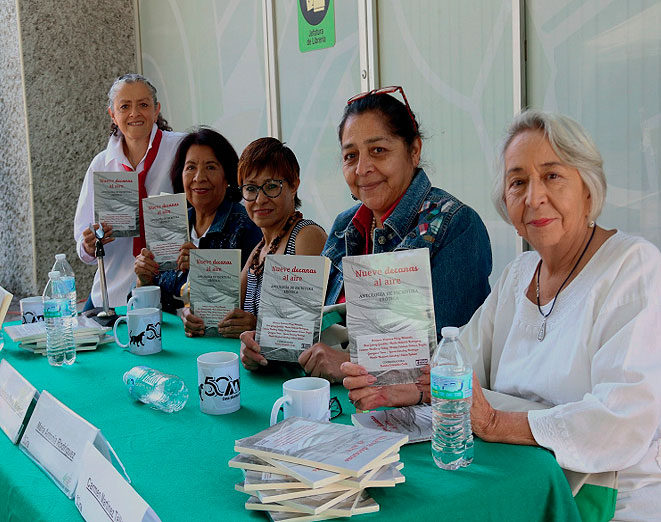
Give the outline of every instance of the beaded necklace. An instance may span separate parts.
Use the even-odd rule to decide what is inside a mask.
[[[301,211],[296,211],[290,216],[281,230],[272,240],[269,245],[269,249],[266,255],[269,255],[274,254],[278,247],[282,239],[289,229],[297,222],[303,218]],[[250,271],[257,276],[263,272],[266,256],[263,258],[261,262],[259,260],[261,251],[265,244],[265,240],[263,236],[251,259]]]

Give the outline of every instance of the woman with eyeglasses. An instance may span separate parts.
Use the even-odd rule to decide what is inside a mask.
[[[242,332],[255,329],[258,312],[263,271],[266,256],[272,254],[301,255],[320,255],[327,237],[323,229],[313,221],[305,219],[297,209],[302,204],[296,193],[300,184],[300,168],[293,151],[275,138],[265,137],[251,142],[242,153],[238,163],[238,180],[248,216],[261,230],[263,237],[251,253],[241,275],[241,290],[244,297],[242,309],[236,309],[228,314],[218,325],[219,333],[226,337],[238,337]],[[193,322],[197,319],[190,314],[185,322],[187,330],[194,334],[199,331],[199,324]]]
[[[436,326],[439,337],[442,326],[464,326],[489,293],[488,278],[492,267],[490,243],[486,229],[477,213],[450,194],[432,185],[424,170],[419,167],[422,145],[419,128],[401,87],[390,87],[357,95],[348,101],[338,131],[342,157],[342,171],[352,196],[361,202],[337,216],[322,253],[332,261],[326,298],[326,305],[344,302],[342,260],[344,256],[378,253],[417,248],[429,248],[432,275]],[[308,374],[326,378],[333,382],[341,382],[345,375],[339,366],[349,360],[349,354],[318,342],[300,355],[299,362]],[[242,335],[242,362],[246,368],[253,369],[266,363],[250,331]],[[422,402],[423,397],[415,385],[409,385],[402,395],[415,394],[416,402]],[[390,94],[401,93],[404,104]],[[374,388],[373,393],[390,393],[379,388]]]
[[[243,265],[261,237],[260,231],[249,218],[240,202],[240,193],[237,182],[237,171],[238,157],[234,149],[227,139],[213,129],[201,127],[191,132],[185,136],[178,147],[170,173],[174,193],[184,192],[189,205],[188,215],[191,241],[181,245],[177,270],[160,271],[152,252],[144,247],[135,260],[134,269],[138,279],[138,286],[157,285],[161,287],[161,298],[163,309],[172,312],[183,306],[182,295],[185,291],[190,263],[190,249],[203,248],[219,249],[224,248],[241,249]],[[184,308],[183,319],[187,336],[204,335],[205,327],[202,319],[193,315],[188,308]]]

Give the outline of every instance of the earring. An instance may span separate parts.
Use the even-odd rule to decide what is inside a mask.
[[[589,228],[594,228],[595,224],[595,221],[593,220],[591,220],[588,225]]]
[[[357,197],[352,193],[351,194],[351,198],[355,201],[359,201],[359,198]]]

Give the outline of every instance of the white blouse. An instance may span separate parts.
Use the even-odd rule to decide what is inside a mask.
[[[107,148],[96,156],[89,166],[82,185],[74,221],[74,237],[77,243],[77,252],[80,259],[87,264],[96,264],[95,256],[89,256],[83,246],[83,233],[94,220],[94,192],[93,171],[119,172],[123,171],[122,164],[131,165],[123,151],[121,136],[111,136]],[[104,246],[105,254],[104,262],[108,289],[109,303],[111,307],[126,305],[128,294],[135,282],[133,247],[133,238],[119,237]],[[164,131],[162,137],[158,153],[147,175],[145,186],[148,195],[157,195],[163,192],[172,193],[172,185],[170,177],[170,168],[180,141],[185,134]],[[95,275],[91,293],[94,306],[102,306],[102,300],[98,270]],[[137,167],[137,172],[144,170],[144,162],[158,128],[154,123],[147,151]]]
[[[616,519],[648,520],[661,514],[661,254],[655,246],[640,238],[617,232],[605,242],[571,283],[560,292],[553,310],[547,321],[546,336],[541,342],[536,338],[542,319],[537,308],[525,295],[540,257],[536,252],[524,252],[506,268],[493,291],[462,331],[462,341],[466,347],[478,350],[476,371],[483,387],[548,405],[548,409],[529,411],[528,418],[533,435],[538,444],[553,451],[561,468],[582,472],[619,471],[619,487]]]

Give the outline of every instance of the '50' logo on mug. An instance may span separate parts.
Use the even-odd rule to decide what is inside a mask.
[[[212,376],[206,376],[204,383],[200,384],[198,391],[201,400],[204,401],[204,395],[211,397],[222,397],[224,401],[236,398],[240,392],[240,384],[239,379],[231,379],[231,377],[225,376],[221,376],[214,379]]]

